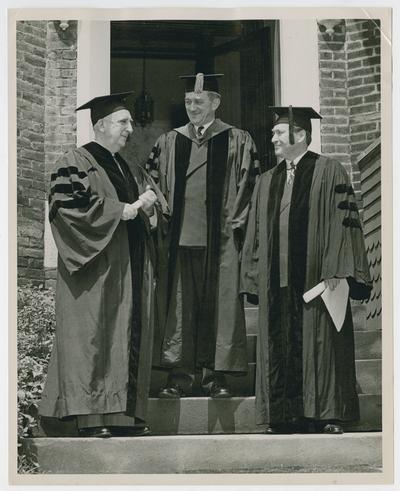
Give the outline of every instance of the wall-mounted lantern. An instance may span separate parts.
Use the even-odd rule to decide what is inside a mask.
[[[59,21],[59,27],[62,31],[66,31],[64,30],[68,29],[69,25],[69,21],[67,20],[61,20],[63,21]]]
[[[142,90],[140,94],[137,98],[135,102],[135,119],[141,126],[143,128],[147,125],[152,123],[154,119],[154,101],[150,94],[146,89],[146,59],[144,54],[143,62],[142,85]]]
[[[327,35],[331,40],[335,33],[344,34],[345,23],[345,19],[324,19],[320,20],[317,20],[320,32]]]
[[[61,41],[67,45],[72,46],[76,43],[77,31],[77,21],[71,20],[54,20],[53,23],[54,29],[58,36]]]

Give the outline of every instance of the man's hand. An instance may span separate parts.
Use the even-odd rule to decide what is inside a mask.
[[[121,220],[125,221],[135,219],[138,213],[138,210],[136,206],[133,205],[135,204],[125,204],[124,208],[122,213]]]
[[[330,279],[324,280],[325,287],[329,287],[329,288],[332,292],[338,286],[339,282],[339,278],[332,278]]]
[[[138,200],[131,204],[125,204],[121,218],[123,221],[135,219],[137,215],[139,208],[142,208],[145,213],[150,217],[153,213],[153,204],[157,201],[157,197],[155,193],[151,190],[151,186],[147,185],[144,193],[139,196]]]
[[[142,194],[139,196],[139,200],[143,203],[142,208],[147,215],[150,216],[153,214],[153,206],[157,200],[157,197],[155,193],[151,190],[151,186],[147,184],[146,189],[146,191]]]
[[[157,197],[155,193],[151,190],[151,186],[147,184],[146,189],[146,191],[138,197],[143,203],[143,207],[145,208],[153,206],[156,201],[157,201]]]

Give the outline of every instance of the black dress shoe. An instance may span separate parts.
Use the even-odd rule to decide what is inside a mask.
[[[343,428],[341,425],[329,423],[323,427],[322,432],[325,434],[343,434]]]
[[[216,399],[231,398],[232,396],[228,388],[220,385],[216,383],[213,383],[210,390],[210,397]]]
[[[158,396],[159,398],[170,399],[178,399],[181,397],[185,397],[186,395],[182,388],[177,385],[173,385],[175,386],[168,386],[163,389],[160,391]]]
[[[293,433],[293,429],[292,425],[288,424],[278,424],[276,425],[270,425],[266,428],[265,433],[266,434],[271,434],[269,435],[278,434],[291,434]]]
[[[144,426],[140,425],[141,426],[133,426],[129,427],[121,426],[114,426],[110,427],[110,429],[112,436],[121,437],[135,437],[148,436],[152,434],[149,427],[145,425]]]
[[[79,429],[79,436],[87,438],[89,437],[104,438],[110,438],[112,435],[109,428],[107,427],[89,427],[87,428],[83,428]]]

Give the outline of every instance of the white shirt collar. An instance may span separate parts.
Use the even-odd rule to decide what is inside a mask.
[[[215,120],[214,118],[213,120],[208,123],[207,123],[203,125],[201,125],[203,128],[202,133],[201,131],[202,136],[210,125],[211,127],[211,125]],[[198,130],[199,126],[194,126],[197,134]]]
[[[301,159],[307,152],[309,150],[306,150],[306,151],[302,153],[302,154],[297,157],[292,161],[295,167],[296,167],[298,163]],[[289,160],[287,159],[286,158],[287,162],[289,162],[291,161],[287,161]]]

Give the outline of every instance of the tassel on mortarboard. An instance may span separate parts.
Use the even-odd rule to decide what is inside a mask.
[[[209,92],[213,92],[219,94],[218,83],[218,79],[224,75],[222,74],[210,74],[198,73],[195,75],[183,75],[178,78],[185,80],[185,93],[194,92],[198,94],[206,91]]]
[[[202,73],[198,73],[196,76],[194,90],[195,93],[200,93],[203,91],[204,83],[204,74]]]
[[[291,105],[289,105],[288,110],[289,129],[289,142],[292,146],[294,144],[294,140],[293,127],[294,126],[293,121],[293,110]]]

